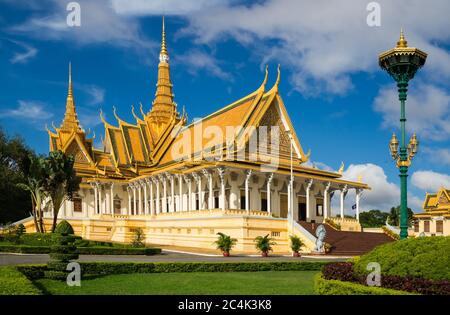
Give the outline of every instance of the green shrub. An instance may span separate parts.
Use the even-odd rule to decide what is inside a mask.
[[[25,294],[30,295],[37,295],[41,293],[33,284],[27,277],[14,267],[7,266],[9,267],[0,267],[0,295],[21,295]]]
[[[136,228],[134,231],[134,235],[133,240],[131,246],[136,248],[145,247],[144,240],[145,242],[145,236],[143,231],[142,228]]]
[[[377,287],[371,287],[355,283],[345,281],[333,280],[327,280],[323,278],[321,272],[315,276],[314,281],[314,290],[316,294],[323,295],[408,295],[412,293],[407,292],[383,288]]]
[[[72,227],[68,221],[64,220],[62,220],[62,221],[58,223],[56,227],[54,232],[60,234],[74,235],[74,231]]]
[[[361,275],[365,275],[370,272],[365,269],[369,262],[376,262],[380,264],[382,273],[386,275],[406,276],[434,280],[450,280],[450,237],[437,236],[435,237],[428,237],[414,238],[393,242],[379,246],[370,252],[360,257],[355,263],[354,269],[357,274]]]
[[[26,229],[24,225],[23,224],[19,224],[17,228],[17,235],[20,237],[24,234],[26,233]]]
[[[54,244],[55,243],[54,234],[52,233],[26,233],[21,236],[20,241],[21,239],[21,244],[32,246],[50,246]]]

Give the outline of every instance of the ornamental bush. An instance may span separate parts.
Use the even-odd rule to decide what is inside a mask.
[[[59,222],[55,229],[54,233],[62,234],[73,235],[74,233],[74,231],[71,225],[68,221],[64,220],[60,221],[62,222]]]
[[[369,273],[365,267],[371,262],[376,262],[380,264],[382,274],[396,276],[420,278],[434,280],[450,280],[450,237],[438,236],[433,237],[426,237],[412,238],[389,243],[379,246],[370,252],[364,255],[355,263],[354,270],[359,275],[365,275]]]
[[[56,233],[54,237],[55,239],[55,244],[51,246],[50,257],[52,260],[47,265],[48,271],[45,272],[45,276],[50,279],[63,280],[66,278],[66,266],[71,260],[75,260],[79,257],[76,246],[74,244],[75,238],[73,235],[73,229],[67,221],[62,221],[57,227],[55,231]],[[60,224],[64,222],[68,224]],[[71,232],[71,235],[68,234]]]

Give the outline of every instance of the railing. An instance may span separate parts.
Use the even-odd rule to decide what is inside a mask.
[[[269,213],[264,211],[252,210],[248,211],[240,209],[226,209],[228,210],[214,209],[209,210],[203,209],[205,210],[196,210],[172,212],[167,212],[161,213],[154,215],[137,215],[107,214],[103,214],[100,216],[101,218],[128,219],[134,218],[135,219],[142,219],[152,217],[156,218],[160,217],[164,218],[173,217],[190,217],[194,216],[197,217],[220,216],[246,216],[269,217],[273,216]]]
[[[388,222],[388,220],[386,220],[385,225],[387,229],[396,234],[400,235],[400,229],[390,225]]]
[[[294,228],[295,229],[299,231],[303,236],[314,244],[316,243],[317,238],[302,226],[297,222],[295,221],[292,223],[293,222],[289,222],[289,224],[292,224]]]

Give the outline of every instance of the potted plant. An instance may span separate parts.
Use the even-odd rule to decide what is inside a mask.
[[[273,250],[272,247],[272,246],[277,244],[273,240],[273,238],[270,238],[268,233],[266,236],[259,236],[255,238],[256,247],[261,253],[263,258],[264,257],[268,257],[268,253]]]
[[[217,249],[221,250],[222,253],[224,257],[228,257],[230,256],[230,252],[232,248],[236,243],[238,239],[232,238],[230,236],[220,232],[216,234],[220,236],[218,238],[215,242]]]
[[[295,257],[299,257],[301,256],[299,252],[302,246],[304,246],[304,242],[297,236],[295,235],[291,235],[290,238],[291,243],[290,245],[293,252],[293,256]]]

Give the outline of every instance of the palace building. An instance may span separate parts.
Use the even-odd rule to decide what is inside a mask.
[[[415,221],[414,231],[416,235],[423,235],[430,236],[441,235],[450,236],[450,190],[442,187],[437,193],[431,194],[427,193],[425,199],[423,206],[424,212],[414,215]]]
[[[307,251],[314,248],[315,234],[308,224],[322,223],[327,219],[340,223],[342,230],[362,231],[358,221],[360,197],[363,191],[371,188],[360,181],[349,181],[342,178],[343,165],[338,173],[318,169],[308,165],[309,154],[305,154],[279,92],[280,68],[273,87],[266,87],[268,76],[267,68],[262,84],[249,94],[199,120],[189,123],[186,113],[180,111],[174,100],[169,54],[166,44],[166,34],[163,21],[161,47],[158,66],[155,97],[148,111],[142,104],[139,109],[131,108],[135,121],[127,122],[121,119],[114,108],[115,122],[108,121],[100,114],[105,130],[102,148],[94,148],[93,139],[82,127],[78,118],[72,87],[72,75],[70,67],[65,116],[60,127],[48,131],[51,150],[60,150],[75,157],[75,172],[83,179],[80,189],[73,201],[66,201],[59,213],[60,219],[66,219],[72,224],[77,234],[89,239],[129,242],[136,228],[143,228],[148,243],[189,247],[212,248],[218,232],[226,233],[238,239],[236,250],[244,252],[255,252],[253,240],[256,236],[270,234],[277,243],[275,251],[288,251],[289,235],[296,234],[304,239]],[[344,201],[349,190],[356,190],[356,219],[344,217]],[[330,205],[332,197],[339,198],[340,207],[333,212]],[[48,211],[48,219],[53,215]]]

